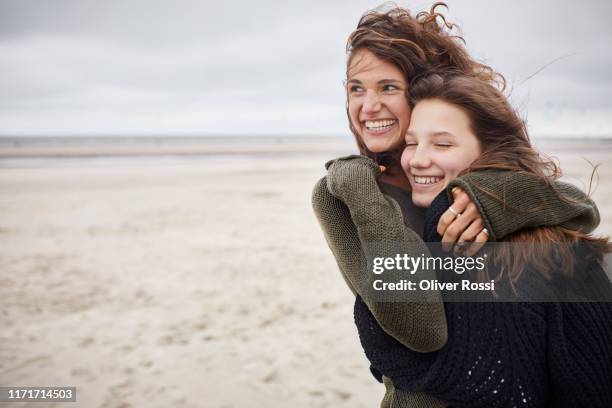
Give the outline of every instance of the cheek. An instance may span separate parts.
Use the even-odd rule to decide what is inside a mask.
[[[408,149],[406,147],[402,153],[400,161],[400,164],[404,172],[408,173],[410,166],[409,167],[409,162],[412,156],[412,152]]]
[[[411,111],[407,101],[402,95],[401,98],[397,100],[395,105],[394,114],[397,118],[399,122],[402,137],[404,137],[407,130],[409,126],[410,122]]]
[[[453,155],[448,155],[445,160],[440,160],[444,164],[440,166],[444,169],[445,174],[448,179],[453,179],[457,177],[461,171],[467,169],[473,160],[464,153],[460,153]]]
[[[352,124],[356,127],[358,124],[358,118],[359,108],[355,102],[348,101],[348,111],[350,120]]]

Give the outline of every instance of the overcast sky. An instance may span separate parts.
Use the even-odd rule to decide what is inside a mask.
[[[363,13],[381,4],[375,1],[223,1],[91,0],[0,0],[0,135],[41,134],[260,134],[288,135],[295,134],[339,135],[348,133],[343,82],[345,71],[345,41]],[[512,100],[528,122],[532,135],[612,135],[612,0],[575,1],[477,0],[449,1],[448,19],[460,25],[470,53],[502,72],[513,86]],[[396,3],[415,11],[427,10],[432,2],[410,1]],[[525,79],[555,60],[531,79]]]

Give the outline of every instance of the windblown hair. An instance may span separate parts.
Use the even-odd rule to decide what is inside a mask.
[[[464,46],[465,42],[462,37],[452,34],[454,29],[458,27],[447,20],[445,16],[436,10],[440,7],[447,7],[445,3],[439,2],[433,4],[429,12],[421,12],[414,16],[406,9],[395,7],[385,12],[371,11],[362,16],[355,31],[349,36],[346,47],[348,55],[347,66],[347,74],[355,53],[360,50],[368,50],[381,60],[392,63],[403,73],[407,83],[428,71],[449,69],[477,77],[483,80],[494,84],[502,89],[505,88],[505,78],[491,68],[471,58]],[[392,161],[397,161],[401,153],[401,149],[381,155],[370,152],[352,124],[348,110],[348,97],[347,100],[347,113],[350,128],[356,139],[360,153],[368,156],[382,164],[388,164]]]
[[[511,105],[503,92],[491,84],[476,77],[447,71],[440,73],[432,72],[415,79],[411,84],[409,102],[412,109],[422,100],[438,99],[457,106],[467,114],[472,132],[478,138],[483,154],[459,175],[489,169],[504,170],[523,173],[527,177],[532,176],[542,181],[544,185],[554,191],[552,182],[561,176],[561,171],[554,161],[540,154],[531,144],[525,123]],[[597,238],[581,232],[556,226],[523,229],[504,238],[508,245],[502,245],[495,249],[495,258],[499,263],[501,274],[506,275],[513,287],[527,264],[542,273],[548,279],[552,279],[552,271],[558,271],[567,276],[572,276],[576,259],[574,250],[578,242],[586,243],[597,258],[608,249],[608,238]],[[482,186],[473,185],[485,194],[505,204],[503,193],[490,191]],[[532,208],[529,212],[539,211],[541,208]],[[559,200],[569,200],[559,195]],[[511,245],[518,242],[524,243],[520,245]]]
[[[511,105],[503,92],[488,83],[473,76],[462,75],[461,72],[447,70],[443,72],[430,72],[416,78],[410,85],[409,103],[412,109],[420,100],[431,99],[439,99],[461,108],[469,117],[472,130],[480,142],[483,153],[465,172],[491,168],[529,173],[538,177],[549,184],[561,175],[561,171],[552,160],[543,157],[532,147],[525,123]]]

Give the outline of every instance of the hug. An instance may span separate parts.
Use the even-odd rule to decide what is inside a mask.
[[[601,265],[602,256],[610,250],[608,239],[591,235],[600,220],[596,204],[577,187],[557,180],[562,173],[558,166],[532,146],[526,125],[504,95],[505,77],[470,57],[459,38],[451,34],[452,25],[436,10],[441,4],[435,4],[430,11],[414,15],[399,7],[386,12],[368,12],[349,38],[346,80],[347,114],[360,154],[327,162],[328,174],[315,185],[312,205],[344,280],[355,295],[354,317],[359,337],[374,376],[387,387],[380,407],[612,407],[612,303],[603,301],[492,302],[454,302],[434,290],[402,302],[369,297],[366,289],[372,273],[368,267],[376,257],[392,258],[399,253],[417,257],[435,254],[440,247],[452,254],[477,254],[486,242],[512,245],[513,251],[501,246],[489,254],[496,267],[482,270],[473,280],[493,281],[515,293],[581,279],[595,281],[600,289],[612,294],[612,286]],[[436,271],[418,271],[419,279],[436,280]]]

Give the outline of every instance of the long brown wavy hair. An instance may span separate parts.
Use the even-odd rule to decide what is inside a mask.
[[[488,66],[472,59],[464,47],[465,42],[461,36],[453,34],[458,27],[448,21],[437,9],[448,6],[442,2],[437,2],[431,6],[430,10],[421,12],[414,16],[407,9],[395,7],[385,12],[372,10],[362,16],[355,30],[349,35],[346,48],[348,55],[346,76],[356,51],[366,49],[382,60],[394,64],[403,74],[407,83],[422,74],[433,69],[438,70],[450,69],[467,74],[474,75],[503,89],[505,85],[505,78]],[[375,154],[368,149],[351,122],[348,110],[348,94],[346,108],[350,128],[356,140],[360,153],[369,156],[381,164],[388,165],[399,160],[402,149],[381,154]]]
[[[420,100],[437,99],[453,104],[463,110],[468,116],[472,132],[478,138],[483,154],[459,175],[489,169],[504,170],[521,173],[527,177],[533,177],[541,181],[544,186],[555,192],[552,183],[563,173],[553,160],[541,154],[532,146],[525,123],[511,105],[502,91],[476,76],[446,70],[441,73],[432,72],[416,78],[411,84],[409,103],[412,109]],[[552,279],[552,271],[557,271],[566,276],[572,276],[576,259],[574,248],[576,243],[583,242],[587,244],[591,255],[598,257],[609,251],[608,238],[597,238],[579,231],[575,231],[557,226],[522,229],[504,238],[504,242],[510,244],[497,246],[493,257],[498,263],[500,274],[507,276],[513,288],[527,264],[531,265],[543,274],[545,278]],[[481,192],[507,205],[502,193],[488,190],[484,186],[474,185]],[[539,211],[541,208],[532,208],[529,212]],[[557,194],[560,200],[570,200]],[[521,245],[511,245],[520,241]]]

